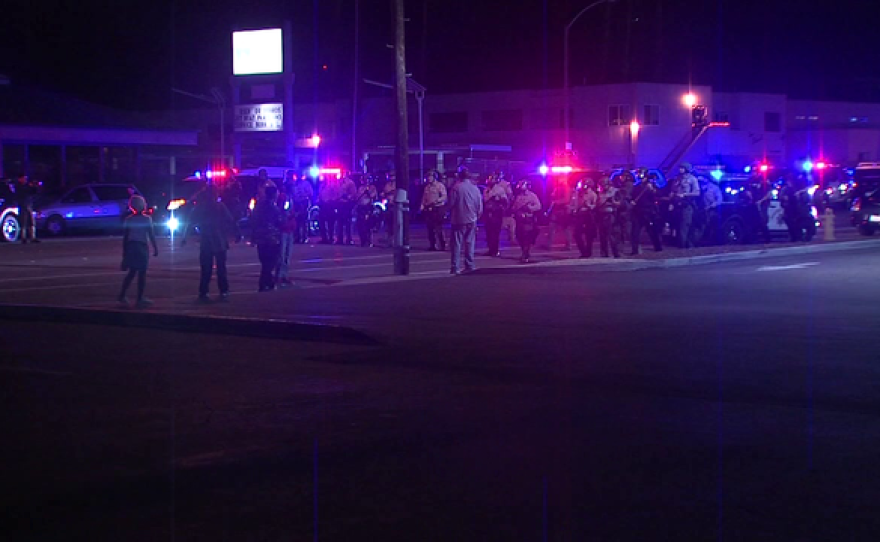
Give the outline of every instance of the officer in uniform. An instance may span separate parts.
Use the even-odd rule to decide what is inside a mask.
[[[757,174],[750,177],[748,188],[745,193],[748,194],[745,204],[749,206],[745,216],[750,217],[752,228],[756,235],[760,234],[766,244],[771,242],[771,234],[769,228],[769,208],[772,197],[772,192],[768,186],[768,182],[763,175]]]
[[[661,234],[663,225],[658,206],[658,189],[656,185],[657,176],[653,174],[648,174],[634,191],[632,215],[632,255],[638,255],[640,251],[640,236],[643,228],[647,230],[655,251],[662,251]]]
[[[581,258],[590,258],[592,254],[592,247],[596,235],[595,212],[598,197],[594,179],[587,178],[582,180],[578,185],[574,200],[575,204],[572,216],[575,240],[579,250]]]
[[[601,253],[603,257],[609,257],[609,245],[614,258],[620,258],[617,222],[618,224],[617,212],[621,202],[621,194],[612,184],[609,178],[605,175],[600,182],[597,201],[596,214],[596,220],[598,227]]]
[[[357,196],[357,186],[349,174],[341,181],[340,192],[341,192],[338,209],[337,244],[344,244],[349,245],[353,244],[352,239],[352,218]]]
[[[429,242],[429,251],[436,251],[438,243],[441,251],[445,251],[446,244],[443,232],[443,220],[445,213],[445,207],[447,203],[447,191],[445,186],[440,181],[439,173],[433,170],[428,173],[422,196],[421,210],[425,217]]]
[[[512,206],[513,216],[516,222],[516,237],[522,250],[521,262],[529,264],[531,248],[538,236],[537,218],[536,214],[541,210],[541,204],[536,194],[531,191],[531,183],[527,180],[521,180],[517,186],[517,192]]]
[[[620,204],[618,208],[617,225],[619,236],[619,243],[624,243],[628,240],[632,240],[633,218],[632,208],[635,177],[630,171],[624,171],[618,178],[619,182]],[[632,252],[637,252],[638,246],[632,246]]]
[[[484,212],[483,219],[486,226],[488,251],[486,255],[494,257],[500,256],[500,236],[504,219],[508,213],[510,206],[512,193],[509,183],[503,179],[503,172],[496,176],[490,177],[487,190],[484,195]]]
[[[706,234],[703,238],[709,240],[710,244],[717,242],[718,233],[720,230],[720,206],[723,201],[722,193],[719,184],[720,180],[711,175],[706,183],[702,194],[703,208],[705,215],[705,224]]]
[[[341,197],[341,189],[339,180],[334,176],[331,175],[324,179],[319,189],[318,199],[319,203],[321,222],[321,235],[323,244],[332,244],[336,226],[336,222],[338,214],[338,207]]]
[[[552,249],[556,234],[557,228],[561,228],[565,232],[566,246],[566,250],[571,250],[572,235],[569,222],[569,205],[571,197],[571,188],[569,184],[569,179],[566,175],[557,179],[551,193],[551,206],[549,210],[549,226],[547,248]]]
[[[295,234],[295,242],[302,244],[307,243],[309,238],[309,213],[314,197],[314,189],[311,182],[304,175],[294,181],[292,196],[292,202],[296,225]]]
[[[693,166],[686,162],[681,164],[679,170],[680,176],[673,196],[673,200],[678,209],[678,234],[679,246],[686,249],[694,247],[692,227],[696,208],[696,201],[701,195],[699,184],[696,178],[693,174]]]
[[[377,190],[369,178],[363,176],[360,180],[356,198],[356,217],[358,233],[362,247],[372,247],[373,208],[374,204],[378,197]]]

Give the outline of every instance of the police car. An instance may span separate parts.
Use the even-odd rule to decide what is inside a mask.
[[[855,168],[853,190],[853,201],[851,209],[851,223],[857,227],[860,233],[867,236],[873,235],[880,227],[880,162],[872,162],[868,163],[861,163]]]

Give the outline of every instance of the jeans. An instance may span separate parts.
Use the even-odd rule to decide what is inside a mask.
[[[203,296],[208,294],[213,269],[216,261],[218,287],[221,294],[229,292],[229,287],[226,263],[227,259],[227,250],[213,252],[209,250],[201,250],[199,259],[201,271],[200,275],[199,294]]]
[[[280,244],[260,244],[257,246],[261,267],[261,271],[259,281],[259,290],[273,289],[274,285],[274,280],[273,273],[277,265],[280,253]]]
[[[289,273],[289,267],[294,241],[294,234],[291,232],[284,232],[281,237],[280,252],[278,262],[275,271],[275,276],[277,280],[286,280]]]
[[[309,207],[308,202],[295,202],[294,205],[295,220],[296,224],[295,239],[295,243],[305,243],[309,237]]]
[[[476,270],[475,257],[476,223],[469,223],[465,224],[452,224],[451,252],[451,263],[452,271],[457,273],[461,271],[461,265],[462,251],[464,251],[464,264],[466,270],[471,271]]]

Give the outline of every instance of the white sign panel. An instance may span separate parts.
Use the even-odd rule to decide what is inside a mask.
[[[279,131],[283,131],[283,104],[279,103],[272,104],[255,104],[239,105],[235,106],[234,127],[235,131],[250,132]]]
[[[283,72],[282,28],[233,32],[232,38],[233,52],[233,75],[274,74]]]

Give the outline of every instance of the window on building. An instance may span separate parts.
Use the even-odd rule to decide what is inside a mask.
[[[429,118],[430,130],[434,133],[445,133],[468,132],[468,114],[465,110],[459,112],[454,112],[432,113]]]
[[[523,118],[523,114],[521,109],[512,109],[510,110],[492,110],[482,111],[481,115],[482,127],[482,131],[517,131],[522,130]]]
[[[641,124],[645,126],[660,126],[660,105],[655,105],[647,104],[643,106],[643,116]]]
[[[629,126],[632,120],[631,107],[627,104],[623,104],[619,105],[613,105],[609,106],[609,126]]]
[[[781,132],[781,117],[780,113],[776,112],[765,112],[764,119],[764,132]]]

